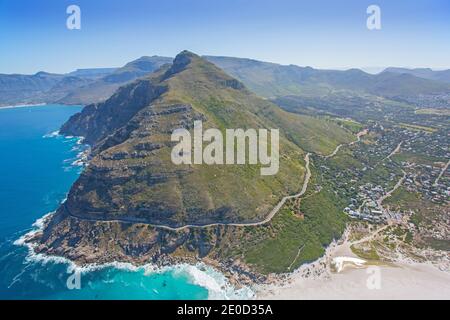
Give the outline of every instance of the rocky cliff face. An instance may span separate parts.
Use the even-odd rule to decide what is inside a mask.
[[[164,67],[150,76],[120,88],[113,96],[103,103],[90,105],[69,120],[60,131],[64,134],[82,136],[92,145],[92,157],[87,167],[71,189],[66,202],[47,223],[44,232],[35,239],[39,244],[35,249],[40,252],[66,256],[81,263],[117,260],[141,263],[158,260],[162,257],[206,257],[223,259],[236,253],[246,234],[253,233],[253,227],[215,226],[200,228],[191,227],[178,230],[169,229],[190,225],[242,223],[262,221],[283,196],[298,192],[302,185],[305,169],[301,160],[306,153],[302,150],[297,115],[288,114],[269,102],[250,93],[241,83],[210,63],[190,52],[181,52],[170,66]],[[241,165],[173,165],[170,155],[174,143],[170,141],[170,134],[177,128],[192,129],[195,120],[202,120],[205,128],[232,128],[280,128],[280,170],[275,176],[261,176],[259,166]],[[261,228],[254,235],[269,234]]]
[[[258,221],[264,218],[275,203],[286,193],[298,190],[304,170],[298,163],[301,151],[292,143],[285,140],[283,151],[284,159],[282,173],[271,177],[261,177],[258,169],[240,165],[174,165],[170,158],[171,147],[175,144],[169,140],[173,130],[180,128],[192,129],[195,120],[203,120],[208,127],[223,128],[245,127],[260,128],[272,128],[274,122],[262,112],[275,112],[276,107],[248,92],[240,82],[228,76],[212,64],[189,52],[184,52],[176,57],[172,66],[162,69],[151,76],[120,88],[112,97],[103,103],[88,106],[79,114],[72,117],[61,129],[62,134],[82,136],[93,146],[93,158],[88,167],[71,189],[66,205],[60,209],[75,217],[96,220],[116,220],[147,223],[177,227],[189,224],[244,222]]]
[[[149,80],[142,80],[135,84],[127,85],[118,89],[114,95],[104,103],[88,105],[82,112],[75,115],[60,129],[61,134],[75,135],[84,137],[87,143],[94,145],[107,136],[127,124],[136,113],[143,108],[149,105],[149,103],[168,89],[163,85],[155,85]]]

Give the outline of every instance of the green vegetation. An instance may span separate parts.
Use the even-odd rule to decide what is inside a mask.
[[[399,127],[408,129],[412,130],[421,131],[429,133],[432,133],[437,131],[437,129],[430,127],[423,126],[419,125],[405,123],[401,123],[400,122]]]
[[[393,156],[395,163],[385,158],[394,144],[404,140],[405,150],[414,150],[404,136],[425,136],[422,145],[428,144],[428,138],[438,137],[431,117],[420,116],[410,119],[416,109],[411,105],[381,97],[387,95],[393,99],[408,92],[429,91],[441,87],[421,80],[385,75],[372,76],[357,70],[338,72],[261,63],[246,60],[243,67],[233,59],[219,58],[226,70],[240,78],[252,90],[270,97],[274,95],[297,95],[275,99],[284,109],[252,93],[240,82],[199,56],[186,51],[178,54],[173,63],[148,76],[121,87],[108,101],[85,108],[82,113],[73,117],[64,128],[66,134],[84,136],[93,146],[92,160],[71,190],[66,203],[58,212],[54,221],[45,232],[47,245],[60,247],[58,253],[85,258],[87,252],[125,260],[149,261],[160,258],[163,254],[245,264],[264,274],[290,272],[302,264],[318,259],[332,240],[340,237],[349,219],[343,211],[346,206],[356,210],[362,202],[382,191],[372,188],[381,185],[387,192],[399,181],[402,171],[398,162],[405,161],[432,163],[436,158],[402,152]],[[280,129],[280,170],[275,176],[260,176],[260,165],[175,165],[170,158],[172,148],[171,133],[180,128],[191,130],[195,120],[202,120],[204,130],[217,127],[223,134],[226,129]],[[442,208],[401,187],[384,203],[402,211],[413,210],[412,221],[417,227],[431,227]],[[417,236],[406,229],[398,228],[384,235],[383,242],[372,241],[367,247],[356,245],[351,248],[356,255],[369,260],[380,260],[377,250],[394,247],[398,238],[410,244]],[[299,199],[290,200],[266,223],[258,225],[284,196],[298,193],[305,177],[304,155],[310,151],[310,169],[312,174],[306,193]],[[133,79],[138,71],[154,68],[145,57],[115,72],[107,78],[113,83]],[[369,133],[358,143],[348,144],[363,127],[370,128]],[[444,249],[449,242],[435,239],[425,239],[428,245]],[[119,219],[128,223],[86,223],[82,218],[93,220]],[[354,236],[361,237],[372,231],[368,223],[361,224],[364,228]],[[341,149],[332,157],[322,157],[333,152],[339,144]],[[400,127],[434,134],[412,133]],[[70,213],[82,219],[74,219],[63,213]],[[445,127],[438,124],[439,132],[445,132]],[[84,250],[89,243],[95,250]],[[188,224],[203,225],[192,229]],[[71,248],[59,246],[69,242]],[[161,227],[182,227],[175,230]],[[430,150],[416,149],[431,154]]]
[[[403,186],[401,186],[395,190],[391,195],[390,197],[386,198],[383,204],[387,205],[401,209],[402,208],[407,208],[411,206],[411,204],[417,203],[420,202],[421,197],[419,193],[410,192],[406,190]]]
[[[253,266],[262,273],[274,272],[279,273],[291,271],[298,267],[303,263],[315,260],[324,253],[324,248],[334,239],[340,237],[344,229],[347,219],[342,210],[342,205],[333,192],[326,187],[318,192],[314,191],[314,180],[311,180],[312,186],[301,201],[300,206],[293,204],[286,206],[275,216],[270,224],[254,228],[247,228],[248,235],[244,238],[242,251],[245,261]]]
[[[247,59],[228,57],[220,57],[208,56],[206,58],[242,82],[253,91],[264,97],[269,97],[295,95],[320,97],[339,90],[349,90],[360,93],[368,93],[388,97],[444,92],[448,92],[450,85],[416,77],[393,73],[383,73],[372,75],[357,69],[352,69],[344,71],[326,70],[320,70],[309,67],[301,67],[293,65],[282,65]]]
[[[106,216],[121,217],[128,219],[139,218],[139,221],[174,226],[197,223],[253,222],[263,220],[280,199],[287,195],[297,193],[300,189],[305,170],[302,163],[305,152],[329,153],[339,144],[355,140],[351,133],[334,122],[315,117],[292,114],[282,110],[270,102],[260,98],[246,89],[240,82],[232,78],[214,65],[189,52],[182,52],[174,61],[173,65],[118,90],[112,97],[94,111],[88,110],[76,117],[65,128],[86,128],[86,132],[76,134],[90,137],[96,155],[81,180],[82,187],[75,189],[69,197],[72,210],[80,216],[89,215],[93,212],[103,212]],[[194,119],[202,119],[203,129],[216,128],[221,129],[280,129],[280,156],[279,173],[271,176],[261,176],[259,165],[213,165],[199,164],[178,166],[172,163],[170,156],[172,131],[181,127],[192,129]],[[159,146],[152,150],[145,150],[146,146]],[[95,189],[95,198],[87,190]],[[114,175],[124,179],[114,179]]]
[[[439,109],[427,108],[423,108],[425,109],[420,109],[415,112],[417,114],[435,115],[444,116],[450,116],[450,110],[448,109]]]
[[[359,257],[370,261],[379,260],[380,258],[374,246],[371,243],[370,248],[358,248],[353,245],[351,247],[352,252]]]
[[[422,153],[402,152],[395,154],[391,159],[399,163],[403,162],[407,162],[426,165],[433,165],[433,163],[438,162],[444,160],[442,159],[434,156],[430,156]]]
[[[407,191],[404,187],[399,187],[390,197],[386,199],[384,203],[394,209],[405,212],[413,212],[409,220],[418,228],[433,229],[435,221],[442,219],[442,207],[432,202],[422,198],[419,193],[411,192]],[[439,250],[450,250],[450,241],[428,237],[420,241],[422,242],[417,245],[426,246]],[[410,231],[399,228],[392,231],[398,237],[402,237],[405,242],[410,243],[413,241],[413,236]]]
[[[310,238],[313,236],[303,220],[291,211],[285,209],[281,211],[273,221],[270,226],[265,228],[265,232],[261,233],[257,227],[250,231],[250,238],[255,237],[256,243],[247,249],[244,255],[246,262],[253,265],[259,270],[264,273],[276,272],[278,273],[290,271],[289,267],[293,263],[293,268],[297,267],[302,263],[306,261],[311,261],[323,254],[323,248],[318,241],[316,237]],[[299,250],[301,250],[297,260],[296,258]]]
[[[436,250],[450,251],[450,240],[446,239],[438,239],[432,238],[429,238],[425,239],[425,244],[430,247]]]
[[[333,119],[332,117],[332,120],[339,124],[341,126],[351,131],[351,132],[356,134],[357,133],[361,131],[364,127],[364,125],[360,123],[350,119],[345,119],[337,118]]]

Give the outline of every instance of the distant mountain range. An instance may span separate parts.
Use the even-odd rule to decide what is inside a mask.
[[[173,59],[165,57],[155,56],[149,57],[145,56],[128,63],[124,66],[106,74],[102,77],[86,85],[75,88],[57,102],[65,104],[88,104],[103,101],[110,97],[119,87],[155,71],[165,64],[171,63]]]
[[[390,67],[385,69],[384,72],[396,73],[413,75],[413,76],[431,80],[439,81],[443,82],[450,83],[450,69],[448,70],[443,70],[435,71],[429,68],[417,68],[413,69],[401,68]]]
[[[450,70],[442,71],[433,71],[429,69],[415,69],[389,68],[378,74],[373,75],[358,69],[352,69],[344,71],[315,69],[310,67],[301,67],[294,65],[283,65],[242,58],[210,56],[203,57],[218,66],[230,75],[241,81],[252,91],[265,98],[274,98],[286,96],[302,96],[311,97],[324,95],[335,91],[344,90],[370,94],[390,98],[421,95],[446,94],[450,93]],[[0,106],[19,104],[40,103],[85,104],[106,101],[119,87],[155,71],[164,65],[172,62],[173,58],[156,56],[145,56],[126,64],[120,68],[81,69],[67,74],[52,74],[44,72],[40,72],[33,75],[20,75],[16,74],[8,75],[0,74]]]
[[[118,86],[114,93],[104,101],[88,105],[68,120],[59,131],[62,135],[82,136],[91,147],[88,164],[70,190],[67,199],[45,223],[44,229],[32,238],[36,252],[69,258],[80,264],[119,261],[141,264],[152,262],[193,262],[206,257],[205,261],[237,265],[241,271],[256,270],[263,273],[291,271],[292,266],[313,261],[324,254],[324,248],[343,234],[347,220],[343,211],[349,197],[353,195],[353,183],[345,183],[345,196],[337,194],[334,184],[327,182],[318,170],[328,171],[339,163],[349,162],[349,169],[355,164],[362,169],[363,165],[350,148],[337,160],[324,164],[322,155],[335,155],[340,147],[356,141],[355,135],[364,125],[343,119],[301,114],[295,107],[308,101],[307,96],[337,90],[341,100],[330,99],[331,107],[348,109],[344,102],[350,99],[354,108],[381,116],[390,115],[382,109],[389,106],[383,98],[374,94],[389,96],[450,92],[448,84],[401,73],[385,72],[374,76],[355,69],[346,71],[318,70],[309,67],[285,66],[246,59],[219,57],[202,57],[184,50],[170,64],[165,64],[166,58],[157,57],[141,58],[117,70],[101,75],[85,87],[94,88],[94,83],[106,91]],[[174,130],[182,128],[192,132],[196,120],[202,121],[204,129],[263,129],[280,128],[279,172],[272,176],[260,176],[260,165],[209,165],[200,163],[177,165],[171,160],[174,143],[171,137]],[[299,101],[291,100],[293,113],[284,110],[265,97],[292,94],[301,94]],[[49,86],[65,88],[68,84],[67,76],[43,74],[33,76],[48,78]],[[293,198],[301,190],[308,190],[301,204]],[[356,99],[346,92],[370,96],[368,100]],[[279,203],[289,195],[295,195],[288,204]],[[318,101],[324,112],[328,110],[325,101]],[[415,114],[406,103],[394,102],[407,108],[411,114]],[[330,179],[337,180],[344,176],[331,174]],[[406,109],[397,108],[390,111],[400,113]],[[311,98],[307,105],[318,102]],[[87,98],[86,94],[79,94],[78,98]],[[308,186],[310,176],[314,185]]]
[[[144,76],[158,69],[163,65],[172,62],[172,58],[161,57],[157,56],[148,57],[144,56],[127,64],[120,68],[112,68],[80,69],[67,74],[52,74],[44,72],[39,72],[33,75],[5,74],[0,74],[0,106],[9,105],[37,103],[88,104],[105,100],[111,96],[117,88],[142,76]]]
[[[310,67],[301,67],[294,65],[282,65],[241,58],[221,57],[208,56],[207,59],[217,65],[225,71],[240,80],[259,95],[270,98],[291,95],[299,95],[314,96],[328,93],[334,90],[348,90],[389,97],[408,95],[445,93],[450,92],[450,84],[423,78],[409,74],[392,72],[384,72],[374,75],[370,74],[358,69],[352,69],[344,71],[314,69]]]
[[[88,78],[94,78],[92,79],[100,78],[107,75],[112,73],[118,69],[119,68],[90,68],[86,69],[78,69],[68,74],[70,76]]]

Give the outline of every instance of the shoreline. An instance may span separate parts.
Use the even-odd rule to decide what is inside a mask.
[[[55,105],[71,107],[72,106],[84,106],[82,105],[74,104],[70,104],[52,103],[38,103],[34,104],[24,104],[14,105],[0,106],[0,110],[14,109],[32,107],[39,107]]]
[[[142,271],[146,274],[181,271],[189,274],[189,281],[208,290],[208,299],[213,299],[221,294],[226,298],[237,299],[385,299],[426,299],[430,298],[439,299],[450,298],[450,273],[439,270],[429,263],[417,263],[399,260],[391,265],[378,263],[374,264],[359,258],[351,252],[347,229],[339,240],[335,240],[327,247],[324,255],[311,263],[302,265],[291,273],[269,275],[266,282],[259,282],[254,279],[243,284],[239,281],[243,271],[227,270],[226,263],[214,260],[172,259],[167,260],[162,257],[160,263],[135,263],[131,261],[107,261],[99,263],[91,262],[84,263],[61,256],[42,253],[37,250],[39,243],[35,241],[53,215],[50,213],[38,219],[33,225],[33,229],[16,240],[13,244],[27,247],[29,252],[26,259],[30,261],[44,263],[49,262],[66,264],[69,270],[83,272],[92,272],[107,268],[112,268],[134,272]],[[380,268],[382,279],[382,288],[378,290],[368,289],[367,284],[369,266]],[[55,132],[48,137],[59,135]],[[77,158],[82,158],[80,153]]]
[[[28,107],[36,107],[50,105],[47,103],[38,103],[36,104],[26,104],[16,105],[0,106],[0,110],[7,109],[25,108]]]
[[[303,265],[295,271],[270,284],[257,285],[253,288],[256,293],[256,299],[308,300],[313,299],[336,300],[382,300],[389,299],[393,300],[434,299],[450,299],[450,272],[442,270],[436,265],[430,262],[422,263],[400,259],[394,262],[368,261],[357,257],[350,249],[351,244],[347,240],[348,231],[347,229],[342,238],[334,242],[327,248],[324,256],[312,263]]]
[[[132,272],[144,272],[144,274],[151,274],[168,272],[176,274],[184,274],[188,277],[188,281],[193,284],[206,289],[208,293],[208,299],[254,299],[255,293],[249,286],[243,285],[233,277],[231,273],[227,272],[221,263],[214,261],[204,261],[188,259],[183,259],[179,260],[175,259],[166,260],[162,259],[159,263],[146,262],[141,264],[130,261],[113,260],[98,263],[92,262],[83,263],[65,256],[48,254],[40,252],[38,239],[53,216],[57,211],[53,211],[37,219],[32,225],[30,230],[14,241],[13,245],[25,247],[28,252],[25,260],[31,263],[40,263],[44,264],[50,262],[56,264],[62,264],[66,266],[68,271],[84,273],[93,272],[108,268]],[[89,156],[90,149],[89,145],[85,145],[87,149],[78,153],[75,160],[70,165],[74,167],[84,167],[88,165],[87,160]],[[60,137],[77,139],[77,145],[83,145],[83,137],[62,136],[58,130],[44,135],[43,138],[51,138]],[[67,200],[65,199],[60,203],[62,204]]]
[[[375,266],[371,268],[365,267],[348,269],[338,273],[332,273],[322,279],[311,279],[296,275],[290,276],[290,281],[282,285],[272,285],[260,286],[256,291],[256,299],[308,300],[313,299],[338,300],[383,300],[388,299],[393,300],[438,299],[436,300],[450,299],[450,274],[440,270],[430,264],[422,263],[407,264],[403,263],[396,263],[391,266],[387,265]],[[371,286],[371,280],[377,273],[380,279],[379,286]]]
[[[36,221],[33,225],[33,229],[16,240],[14,244],[27,247],[29,252],[26,260],[44,263],[49,262],[66,264],[72,272],[76,270],[81,273],[98,271],[107,268],[114,268],[120,270],[134,272],[142,271],[146,274],[169,272],[185,272],[194,285],[198,285],[208,290],[208,299],[217,299],[221,297],[227,299],[252,300],[269,300],[273,299],[292,300],[322,299],[329,300],[342,299],[346,300],[387,299],[397,300],[404,299],[450,299],[450,272],[443,271],[431,263],[422,263],[400,260],[392,263],[384,262],[375,263],[359,258],[351,252],[348,242],[340,240],[334,241],[328,246],[324,255],[313,262],[304,265],[290,273],[269,275],[266,283],[248,282],[243,284],[238,280],[239,276],[233,272],[228,272],[219,261],[181,261],[172,260],[167,262],[138,264],[131,262],[114,261],[102,263],[92,263],[80,264],[68,258],[40,253],[35,250],[38,243],[34,242],[36,236],[44,229],[53,213],[49,213]],[[380,288],[370,288],[368,283],[374,272],[380,274],[381,284]]]
[[[31,230],[12,243],[17,246],[25,246],[28,250],[26,260],[33,263],[40,263],[45,264],[49,262],[57,264],[62,264],[67,265],[68,272],[73,272],[86,273],[98,271],[109,268],[114,268],[121,271],[134,272],[142,271],[147,275],[169,272],[176,274],[180,273],[188,276],[190,283],[202,287],[208,291],[208,299],[243,300],[251,300],[255,298],[255,293],[253,289],[247,286],[236,287],[234,283],[227,274],[212,264],[208,264],[200,261],[196,263],[183,262],[159,265],[152,263],[137,265],[131,262],[114,261],[103,263],[89,263],[82,265],[77,264],[77,262],[62,256],[57,256],[36,252],[37,243],[33,241],[36,236],[44,230],[46,224],[55,212],[50,212],[35,221],[32,226]]]

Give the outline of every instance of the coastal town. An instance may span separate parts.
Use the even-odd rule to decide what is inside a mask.
[[[384,258],[390,260],[394,251],[410,257],[417,256],[411,259],[417,260],[419,256],[427,255],[431,260],[439,261],[446,260],[444,252],[450,249],[448,239],[450,220],[450,174],[449,165],[450,154],[447,125],[440,119],[431,127],[393,122],[370,122],[367,128],[368,134],[363,137],[360,143],[345,146],[331,158],[314,157],[316,166],[320,169],[323,184],[330,184],[337,195],[344,200],[345,206],[343,210],[358,231],[368,235],[378,229],[381,240],[375,243],[371,241],[353,247],[354,253],[367,257],[363,252],[372,252],[370,257],[380,259]],[[395,243],[390,243],[389,239],[395,239]],[[386,249],[388,244],[392,249]]]

